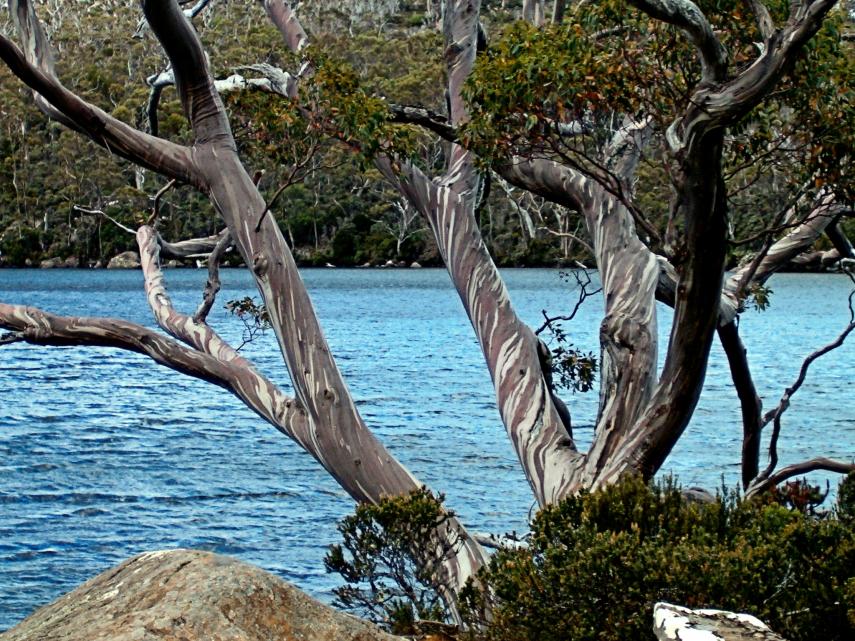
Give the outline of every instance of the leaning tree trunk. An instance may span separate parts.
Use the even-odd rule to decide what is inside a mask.
[[[575,480],[583,458],[576,450],[568,424],[562,418],[541,367],[536,336],[518,317],[511,304],[507,289],[484,244],[475,215],[475,203],[479,179],[471,153],[456,144],[451,146],[447,171],[442,177],[432,180],[411,164],[394,162],[387,158],[380,158],[377,165],[416,210],[424,216],[432,230],[445,264],[472,324],[486,360],[495,389],[501,417],[536,498],[541,505],[554,502],[577,488]],[[478,31],[479,1],[458,0],[447,3],[443,19],[447,53],[449,120],[456,127],[468,117],[460,91],[474,64]]]
[[[226,116],[198,37],[175,1],[147,0],[142,6],[153,31],[163,45],[172,63],[172,73],[195,139],[192,149],[137,131],[86,102],[63,87],[55,77],[46,39],[29,2],[10,0],[27,46],[28,56],[0,36],[0,55],[13,72],[51,105],[49,112],[101,145],[142,166],[198,188],[207,195],[223,218],[239,251],[252,270],[297,394],[294,404],[275,403],[262,386],[252,391],[266,408],[259,412],[275,424],[296,421],[308,432],[299,440],[355,500],[377,502],[385,496],[405,494],[422,486],[374,437],[360,416],[332,356],[290,252],[272,216],[264,216],[267,207],[239,159]],[[484,554],[471,537],[465,537],[454,558],[447,558],[445,579],[456,592],[484,561]],[[18,329],[16,319],[3,322]],[[278,407],[279,416],[268,410]]]

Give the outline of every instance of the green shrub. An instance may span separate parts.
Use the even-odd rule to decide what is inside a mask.
[[[830,516],[818,518],[770,501],[741,501],[729,494],[709,504],[688,503],[672,483],[651,487],[633,478],[598,493],[584,493],[541,511],[535,519],[528,549],[498,551],[481,578],[488,591],[470,590],[466,596],[472,628],[483,628],[483,637],[492,641],[515,640],[561,641],[651,639],[652,605],[661,599],[692,607],[708,607],[750,612],[791,640],[855,638],[855,579],[855,534],[850,522]],[[488,623],[483,615],[488,599],[493,613]]]
[[[332,545],[325,561],[327,571],[340,573],[347,583],[335,590],[336,604],[384,625],[394,633],[407,634],[417,632],[419,621],[446,622],[450,617],[439,595],[444,586],[438,572],[446,555],[454,553],[463,541],[453,519],[454,514],[444,510],[441,496],[435,497],[424,487],[408,495],[384,499],[379,505],[363,504],[357,506],[355,513],[343,519],[337,527],[343,538],[343,545]],[[440,543],[436,535],[437,531],[449,532],[448,542]]]
[[[534,520],[526,549],[500,549],[479,576],[480,588],[468,587],[460,597],[471,639],[479,641],[649,641],[652,637],[652,606],[660,599],[695,608],[708,607],[753,613],[791,641],[822,639],[843,641],[855,638],[855,473],[841,483],[835,510],[816,514],[796,497],[813,498],[817,491],[801,482],[749,502],[727,491],[710,503],[689,502],[671,480],[652,487],[635,478],[594,493],[585,492],[541,511]],[[436,545],[435,528],[447,526],[449,515],[426,489],[407,496],[388,499],[376,506],[362,505],[339,525],[344,544],[332,547],[326,561],[328,570],[339,572],[348,583],[336,590],[338,604],[380,622],[401,635],[425,628],[419,620],[447,621],[434,571],[449,548]],[[458,532],[451,547],[460,543]]]
[[[855,472],[850,472],[840,485],[838,493],[837,516],[842,520],[848,521],[851,524],[855,519]]]

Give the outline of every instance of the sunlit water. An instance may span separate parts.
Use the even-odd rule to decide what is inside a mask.
[[[322,560],[328,545],[337,541],[335,522],[353,508],[350,499],[310,457],[219,388],[170,372],[139,356],[110,349],[37,347],[16,344],[0,347],[0,631],[102,570],[133,554],[158,548],[191,547],[232,555],[269,569],[325,600],[337,579],[324,573]],[[534,503],[500,422],[486,368],[461,305],[443,270],[313,270],[303,273],[332,349],[369,426],[421,480],[442,493],[472,531],[523,530]],[[741,326],[759,389],[769,407],[793,380],[806,353],[834,339],[848,319],[845,300],[850,284],[841,276],[800,274],[775,276],[770,310],[746,313]],[[782,465],[818,454],[851,459],[855,450],[852,359],[853,342],[818,361],[785,417],[781,446]],[[116,316],[151,326],[139,272],[0,270],[0,301],[33,305],[60,314]],[[666,465],[685,484],[712,488],[739,481],[740,414],[722,353],[716,345],[701,400],[690,427]],[[574,295],[554,270],[507,270],[505,274],[516,308],[530,324],[540,324],[541,310],[566,311]],[[167,271],[167,283],[178,307],[195,310],[206,275],[202,270]],[[596,351],[601,302],[596,296],[584,305],[569,329],[577,346]],[[270,335],[244,349],[272,379],[287,387],[288,378]],[[576,435],[583,445],[590,439],[597,398],[590,394],[568,397]],[[225,270],[221,302],[254,293],[245,270]],[[241,326],[218,306],[211,319],[226,337],[240,341]],[[666,339],[671,313],[661,309],[660,335]]]

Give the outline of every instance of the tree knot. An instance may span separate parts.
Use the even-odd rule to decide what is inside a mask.
[[[257,276],[261,276],[267,273],[269,265],[269,262],[266,256],[259,252],[253,255],[253,260],[252,267],[253,271]]]

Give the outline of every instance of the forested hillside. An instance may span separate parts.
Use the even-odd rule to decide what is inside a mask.
[[[305,265],[350,265],[400,263],[441,264],[435,244],[422,219],[356,150],[357,145],[336,144],[318,122],[307,122],[295,108],[289,111],[278,96],[259,91],[226,94],[235,134],[246,163],[258,172],[262,192],[270,198],[279,191],[275,213],[298,260]],[[150,215],[154,195],[166,181],[95,150],[94,145],[48,119],[36,108],[28,91],[2,67],[0,85],[0,266],[38,265],[49,257],[81,266],[104,265],[113,255],[135,248],[134,238],[117,223],[134,229]],[[438,2],[386,0],[323,1],[302,3],[299,17],[313,36],[312,55],[335,63],[342,93],[359,85],[359,94],[373,99],[371,117],[383,118],[383,103],[425,107],[433,113],[445,112],[445,97],[437,91],[444,73]],[[829,132],[828,119],[850,122],[852,113],[823,113],[822,93],[837,91],[844,100],[852,87],[834,84],[853,67],[850,55],[815,70],[813,103],[804,106],[818,114],[816,123],[806,123],[798,145],[775,104],[733,136],[749,131],[745,144],[732,145],[730,203],[732,234],[730,265],[768,241],[769,220],[812,192],[822,179],[816,173],[817,149],[827,154],[828,146],[810,144],[804,135],[839,136],[839,154],[846,157],[851,133]],[[130,0],[92,2],[85,13],[63,11],[62,0],[51,0],[40,9],[57,52],[59,76],[69,87],[129,124],[148,129],[149,82],[166,69],[166,60],[151,34],[141,26],[139,8]],[[577,213],[510,185],[487,169],[488,151],[478,219],[488,247],[499,265],[561,265],[592,261],[584,223]],[[254,1],[231,0],[195,19],[217,79],[263,77],[266,69],[299,67]],[[495,73],[519,74],[523,64],[542,73],[545,56],[555,72],[569,62],[563,57],[574,54],[548,44],[561,41],[546,29],[539,37],[521,22],[522,2],[485,2],[481,15],[492,53],[481,77],[485,83],[503,81]],[[191,189],[178,185],[161,199],[160,230],[167,240],[204,236],[218,232],[216,215],[210,205]],[[644,186],[638,207],[655,228],[664,227],[670,190],[667,164],[652,151],[636,177]],[[160,100],[159,135],[185,142],[189,133],[173,88],[166,87]],[[440,166],[446,144],[413,127],[409,132],[408,150],[422,167]],[[659,72],[648,63],[635,69],[639,102],[662,99],[641,90]],[[521,37],[530,39],[512,67],[489,66],[509,53]],[[800,262],[821,268],[823,254],[815,252]],[[0,23],[4,34],[13,32],[5,6]],[[598,89],[600,100],[610,101],[607,82]],[[824,237],[814,249],[827,251],[832,244]],[[518,99],[550,99],[547,92]],[[499,128],[487,132],[494,139],[502,140]],[[476,144],[480,135],[476,127],[468,134]],[[484,95],[478,96],[476,75],[472,93],[483,103]],[[488,110],[501,112],[504,106],[487,104]],[[853,232],[851,218],[841,223]]]
[[[102,264],[118,253],[136,248],[135,238],[112,221],[134,228],[148,216],[152,198],[165,181],[100,152],[93,144],[48,119],[36,108],[28,91],[4,67],[0,73],[0,263],[5,266],[38,265],[44,259],[75,257],[81,266]],[[421,219],[400,200],[375,169],[364,164],[350,148],[324,142],[295,181],[277,199],[280,222],[303,265],[384,263],[389,260],[439,265],[435,246]],[[380,2],[310,2],[300,14],[317,35],[320,49],[352,65],[364,87],[392,102],[442,109],[444,98],[435,91],[442,78],[442,38],[431,2]],[[62,11],[62,2],[50,2],[42,13],[56,48],[60,78],[71,88],[131,125],[147,127],[148,78],[167,68],[162,52],[148,30],[139,27],[140,14],[135,2],[93,2],[85,16]],[[497,262],[509,265],[553,265],[588,259],[583,245],[552,232],[578,232],[582,226],[566,212],[505,186],[496,185],[481,209],[482,226]],[[255,72],[246,65],[269,64],[282,67],[292,63],[273,28],[253,1],[220,2],[217,10],[199,16],[197,23],[218,79],[237,73],[250,77]],[[308,153],[310,143],[283,150],[277,136],[290,126],[277,97],[258,92],[228,98],[236,134],[249,165],[262,172],[261,187],[271,196],[290,175],[294,153]],[[190,189],[179,187],[163,198],[161,228],[165,238],[178,239],[211,234],[217,231],[217,217],[210,205]],[[187,127],[172,87],[162,95],[159,135],[186,141]],[[425,138],[419,152],[427,163],[441,158],[440,145]],[[513,2],[506,11],[492,12],[496,20],[507,22],[513,17]],[[4,6],[3,31],[12,32]]]

